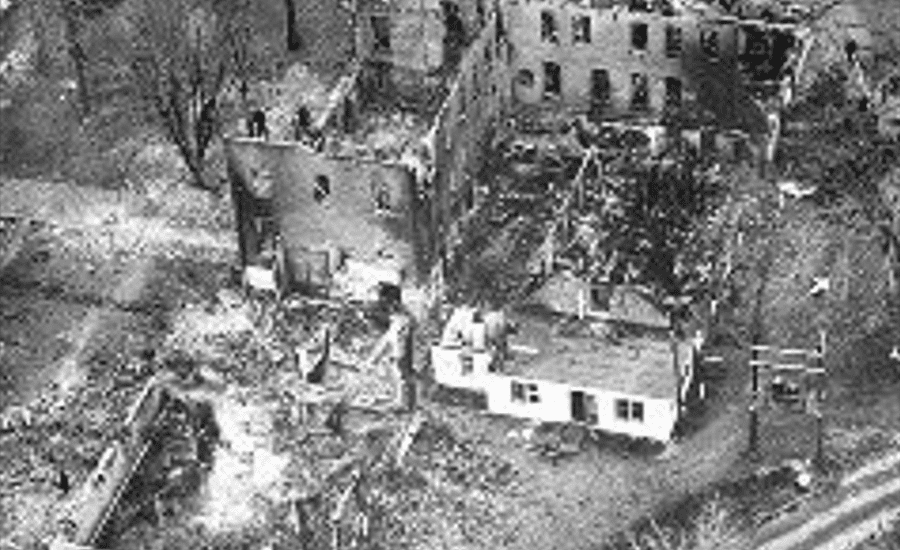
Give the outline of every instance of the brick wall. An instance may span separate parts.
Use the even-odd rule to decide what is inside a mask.
[[[633,74],[646,75],[649,105],[646,114],[659,115],[666,104],[666,79],[676,79],[680,84],[683,103],[695,100],[713,110],[727,122],[735,120],[742,107],[737,62],[737,32],[734,24],[706,22],[704,13],[685,10],[673,15],[667,15],[658,10],[653,12],[631,11],[624,4],[598,9],[574,2],[521,0],[509,5],[510,35],[514,48],[513,66],[515,100],[528,104],[542,103],[586,110],[595,96],[593,70],[603,70],[608,76],[608,102],[604,111],[609,117],[632,114]],[[549,62],[560,66],[560,90],[558,94],[544,94],[548,76],[544,65]],[[711,31],[717,32],[718,55],[713,59],[704,49],[700,38]],[[667,28],[676,29],[681,35],[679,51],[667,52]],[[645,25],[645,46],[636,45],[633,41],[640,25]],[[555,41],[547,36],[548,19],[552,19],[555,30]],[[587,18],[589,27],[579,36],[577,24]]]
[[[427,259],[428,223],[420,214],[429,210],[419,203],[412,176],[406,167],[348,158],[331,157],[295,143],[274,143],[245,139],[231,139],[227,145],[233,187],[254,187],[253,182],[244,181],[248,177],[272,177],[272,214],[285,251],[288,274],[294,284],[326,285],[341,252],[359,262],[383,264],[403,270],[404,283],[419,284],[429,276]],[[262,163],[271,168],[270,175],[244,169],[242,165]]]
[[[472,43],[460,62],[457,75],[426,140],[431,153],[434,177],[430,184],[435,193],[433,217],[442,237],[464,232],[462,227],[453,227],[477,207],[476,176],[483,166],[487,140],[491,130],[504,114],[510,101],[509,76],[507,62],[507,42],[501,37],[497,37],[495,21],[492,16],[489,23]]]

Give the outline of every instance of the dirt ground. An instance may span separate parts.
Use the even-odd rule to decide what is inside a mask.
[[[67,467],[74,484],[79,482],[96,461],[145,377],[131,369],[145,350],[160,348],[172,311],[218,291],[227,279],[234,245],[229,238],[212,246],[172,222],[174,216],[146,217],[143,209],[153,202],[124,200],[120,192],[100,192],[79,203],[65,184],[42,185],[3,180],[3,214],[12,224],[24,222],[21,214],[42,222],[14,247],[2,250],[7,259],[0,277],[0,309],[4,315],[0,330],[0,361],[4,365],[0,391],[0,415],[16,429],[0,433],[0,510],[0,541],[31,549],[55,527],[53,516],[59,495],[51,483],[54,461]],[[214,211],[209,216],[206,227],[215,226]],[[171,210],[164,205],[156,211]]]

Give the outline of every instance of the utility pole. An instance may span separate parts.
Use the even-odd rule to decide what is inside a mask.
[[[824,467],[824,418],[822,408],[822,403],[824,399],[824,383],[826,371],[824,364],[824,357],[826,350],[827,333],[824,329],[820,331],[820,341],[816,350],[810,355],[814,359],[815,365],[807,368],[807,377],[814,375],[818,377],[818,382],[815,386],[815,392],[808,390],[809,398],[809,402],[816,420],[816,440],[815,463],[820,469]]]
[[[758,452],[759,420],[758,416],[760,407],[761,395],[759,380],[759,372],[761,367],[768,367],[771,365],[770,354],[771,346],[755,344],[751,346],[751,358],[749,364],[751,368],[751,390],[752,392],[751,403],[749,407],[749,432],[748,451],[750,455],[755,457]]]
[[[823,382],[825,373],[824,362],[824,355],[826,347],[826,338],[825,331],[820,331],[820,340],[815,349],[777,349],[771,346],[761,345],[751,345],[751,358],[749,362],[751,369],[751,384],[752,396],[749,408],[749,430],[748,453],[753,457],[758,456],[759,446],[759,412],[768,401],[760,385],[760,367],[774,372],[783,373],[793,372],[802,377],[802,386],[806,392],[803,412],[814,415],[816,425],[815,462],[820,468],[824,463],[824,417],[822,412],[821,403],[824,398]],[[776,353],[780,360],[777,364],[772,361]],[[811,381],[813,377],[820,377],[814,385]]]

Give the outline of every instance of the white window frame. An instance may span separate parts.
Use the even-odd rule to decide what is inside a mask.
[[[512,380],[510,384],[511,393],[510,394],[512,402],[525,405],[532,404],[536,404],[540,403],[540,397],[538,385],[533,382],[523,382],[515,380]]]

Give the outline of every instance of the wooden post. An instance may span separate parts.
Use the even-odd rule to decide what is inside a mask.
[[[824,435],[823,416],[821,411],[816,404],[815,419],[816,417],[816,448],[815,463],[820,469],[824,467],[824,450],[823,439]]]
[[[758,449],[758,415],[756,403],[752,403],[749,407],[749,433],[748,450],[751,456],[756,456]]]

